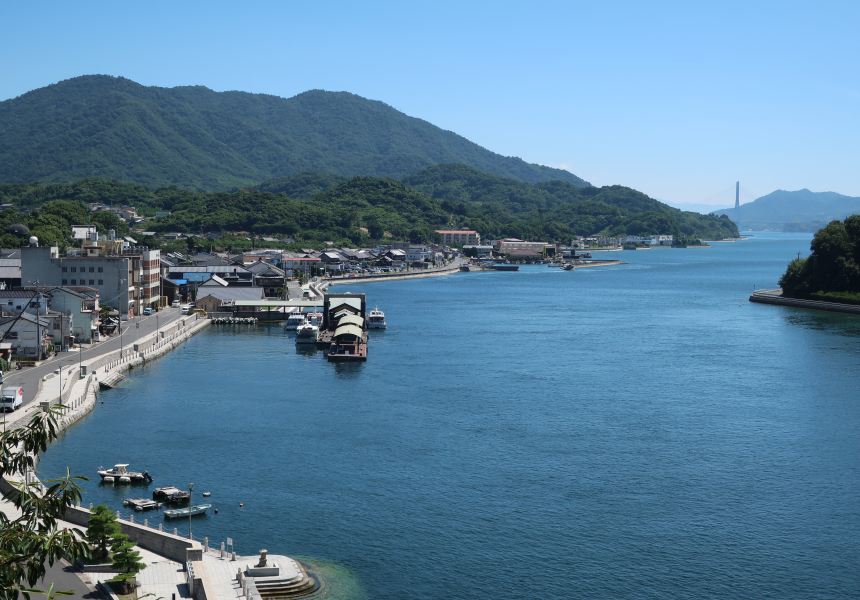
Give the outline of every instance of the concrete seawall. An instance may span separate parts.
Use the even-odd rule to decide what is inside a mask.
[[[385,274],[379,275],[326,279],[324,282],[330,285],[340,285],[362,283],[399,280],[435,277],[454,274],[459,272],[459,265],[455,266],[410,273]]]
[[[763,290],[753,293],[749,298],[750,302],[807,309],[841,313],[846,314],[855,314],[860,315],[860,306],[830,302],[812,300],[788,298],[782,296],[782,290],[779,289],[775,290]]]
[[[184,564],[187,560],[189,549],[196,550],[202,550],[201,543],[193,540],[148,526],[141,523],[132,523],[123,519],[117,519],[123,534],[128,535],[130,540],[142,548],[149,550],[174,561]],[[91,513],[89,509],[79,506],[73,506],[66,509],[63,519],[79,527],[86,529]]]

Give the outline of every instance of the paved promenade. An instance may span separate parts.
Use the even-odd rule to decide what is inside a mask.
[[[33,402],[39,390],[39,383],[42,378],[60,368],[76,367],[81,361],[85,363],[108,353],[120,350],[121,345],[126,349],[131,349],[136,340],[155,333],[157,329],[168,327],[181,317],[180,309],[167,308],[150,316],[136,317],[122,323],[122,337],[118,334],[102,342],[83,346],[82,352],[76,350],[58,353],[55,357],[41,362],[37,367],[28,367],[5,374],[3,386],[24,386],[24,406],[19,411],[26,409],[27,405]],[[58,381],[50,380],[44,385],[60,386]]]

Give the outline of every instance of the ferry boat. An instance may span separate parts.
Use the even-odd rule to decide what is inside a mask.
[[[319,327],[315,324],[316,318],[313,322],[307,321],[302,325],[298,327],[295,342],[297,344],[316,344],[319,336]]]
[[[186,508],[167,510],[163,512],[165,518],[186,517],[203,514],[213,505],[210,504],[199,505],[191,506]]]
[[[387,325],[385,321],[385,316],[383,311],[380,311],[377,307],[369,312],[368,329],[386,329]]]
[[[305,315],[301,311],[292,313],[288,316],[287,320],[284,326],[284,331],[293,331],[297,330],[300,326],[304,324],[305,320]]]
[[[147,471],[139,472],[129,472],[126,468],[129,464],[117,464],[111,469],[107,470],[100,466],[98,472],[104,483],[113,483],[150,482],[154,479],[149,475]]]

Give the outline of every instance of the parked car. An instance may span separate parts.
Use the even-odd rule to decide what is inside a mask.
[[[146,315],[151,315],[153,314],[153,310],[150,308],[146,308],[143,310],[143,314]]]

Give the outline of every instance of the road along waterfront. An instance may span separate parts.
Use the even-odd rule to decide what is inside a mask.
[[[388,329],[372,333],[367,363],[332,366],[315,350],[299,350],[278,325],[211,326],[162,358],[133,369],[130,381],[101,395],[99,406],[48,450],[39,469],[47,476],[71,472],[93,475],[99,465],[125,462],[154,474],[154,486],[195,484],[220,511],[194,520],[195,533],[218,541],[231,537],[244,555],[265,548],[276,554],[313,557],[344,567],[373,598],[659,598],[768,598],[855,597],[860,584],[860,518],[855,507],[860,484],[860,387],[856,367],[860,354],[860,319],[854,316],[759,305],[746,301],[755,286],[773,288],[791,257],[808,252],[809,235],[761,236],[742,243],[720,244],[705,252],[618,252],[625,265],[564,272],[544,266],[523,266],[519,273],[486,272],[339,288],[368,294],[368,302],[385,310]],[[122,495],[141,495],[146,488],[124,489],[87,482],[86,502],[105,501],[120,510]]]

